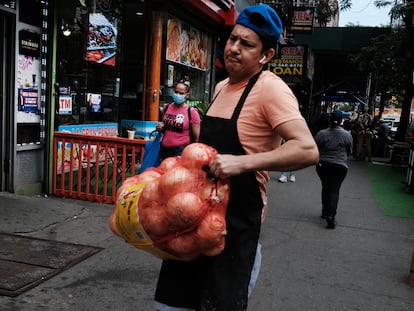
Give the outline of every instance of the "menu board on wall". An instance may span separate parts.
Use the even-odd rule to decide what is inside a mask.
[[[207,55],[209,43],[209,37],[197,29],[175,18],[171,17],[168,19],[167,30],[166,53],[166,59],[170,61],[193,67],[205,71],[207,66]]]

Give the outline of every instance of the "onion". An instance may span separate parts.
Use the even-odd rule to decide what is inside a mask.
[[[181,162],[184,167],[191,168],[196,168],[201,169],[204,165],[208,165],[214,157],[214,156],[218,154],[217,150],[209,146],[202,143],[192,143],[185,147],[182,153],[181,158]]]
[[[197,240],[195,238],[194,234],[183,234],[183,235],[176,237],[171,240],[167,242],[167,245],[168,249],[172,251],[174,255],[195,254],[199,254],[199,248],[197,244]]]
[[[148,168],[143,172],[138,175],[135,176],[139,176],[137,178],[137,183],[139,183],[148,182],[158,178],[163,174],[156,168]]]
[[[198,237],[200,246],[203,249],[207,249],[212,247],[218,243],[223,237],[226,233],[226,224],[225,217],[219,212],[212,210],[204,217],[198,226],[196,230],[196,236]]]
[[[206,256],[216,256],[218,255],[224,250],[225,246],[225,239],[226,238],[222,237],[218,244],[217,243],[214,247],[204,250],[202,250],[201,253]]]
[[[155,206],[155,204],[146,208],[138,208],[139,218],[139,222],[142,226],[147,234],[149,235],[152,240],[156,240],[169,234],[170,225],[166,216],[165,211],[162,206]]]
[[[119,236],[121,236],[117,229],[117,223],[115,222],[116,218],[116,210],[114,210],[110,216],[109,221],[109,226],[111,231],[115,234]]]
[[[125,179],[121,186],[118,188],[116,196],[117,196],[118,198],[122,191],[134,185],[139,184],[139,175],[136,175],[129,177]]]
[[[161,194],[166,196],[170,196],[179,192],[184,192],[197,188],[194,186],[196,181],[196,177],[190,170],[185,168],[181,166],[178,166],[173,168],[161,176],[160,179],[159,187]]]
[[[176,194],[168,200],[166,207],[166,214],[171,224],[176,232],[179,232],[190,228],[196,225],[209,207],[208,205],[203,205],[200,198],[196,194],[189,192],[183,192]]]
[[[176,156],[174,157],[169,157],[163,160],[159,166],[158,165],[158,169],[159,169],[164,172],[168,171],[178,164],[179,164],[180,158],[180,156]]]
[[[161,199],[158,192],[159,186],[159,180],[158,179],[154,180],[153,180],[146,184],[141,193],[139,198],[138,205],[141,209],[141,206],[148,206],[148,203],[153,202],[157,203],[161,202]]]

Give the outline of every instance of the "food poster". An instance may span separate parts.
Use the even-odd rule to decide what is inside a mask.
[[[166,59],[178,63],[206,71],[207,66],[207,54],[210,44],[208,36],[197,29],[175,18],[169,18],[167,25]]]
[[[41,69],[40,60],[32,56],[22,55],[18,55],[18,66],[16,78],[18,88],[17,91],[17,123],[40,123],[40,118],[39,92],[38,85],[39,87],[38,79]]]
[[[111,66],[115,66],[115,60],[117,45],[117,19],[108,17],[101,13],[89,13],[89,26],[85,59],[89,61]]]
[[[96,159],[96,145],[92,145],[89,151],[87,145],[79,146],[79,144],[75,144],[73,149],[70,143],[65,143],[65,155],[62,154],[62,142],[59,142],[57,148],[58,146],[57,155],[57,173],[61,175],[62,166],[62,162],[64,166],[64,172],[68,172],[70,167],[70,155],[71,149],[73,154],[72,159],[72,169],[78,170],[79,166],[79,157],[84,163],[89,156],[91,160]],[[91,135],[102,136],[117,136],[118,132],[118,123],[105,123],[103,124],[93,124],[71,125],[63,125],[58,127],[58,131],[68,133]]]

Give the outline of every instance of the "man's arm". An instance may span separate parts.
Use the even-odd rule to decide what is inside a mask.
[[[218,154],[210,163],[210,171],[218,177],[225,178],[231,176],[238,175],[245,172],[262,170],[275,171],[292,171],[304,168],[317,163],[319,159],[319,154],[317,146],[309,129],[304,121],[299,119],[286,122],[276,128],[275,137],[276,139],[276,132],[287,141],[283,145],[271,151],[253,154],[237,156]]]

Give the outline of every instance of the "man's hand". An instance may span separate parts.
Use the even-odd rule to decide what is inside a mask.
[[[214,158],[209,164],[210,172],[216,177],[223,179],[243,173],[243,169],[242,156],[238,156],[225,154],[217,154]]]

